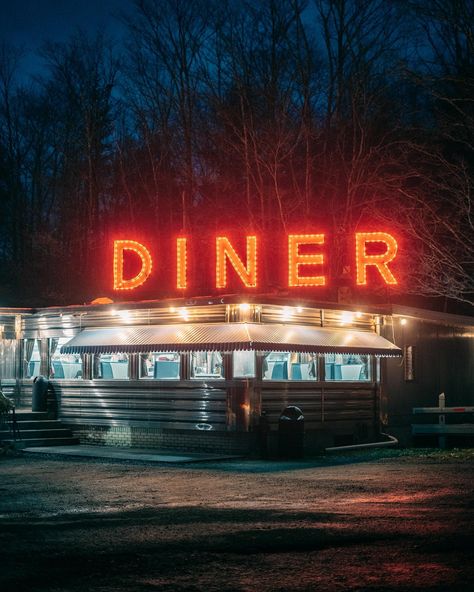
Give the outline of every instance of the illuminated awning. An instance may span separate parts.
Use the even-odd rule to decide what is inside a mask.
[[[86,328],[61,348],[61,353],[135,353],[155,351],[224,351],[241,350],[282,351],[320,353],[372,354],[380,356],[402,356],[401,350],[389,341],[373,332],[284,324],[231,323],[223,324],[215,324],[185,324],[140,326],[128,327]]]

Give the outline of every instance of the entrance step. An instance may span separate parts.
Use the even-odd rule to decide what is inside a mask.
[[[58,429],[65,428],[61,421],[57,420],[48,419],[42,420],[17,420],[17,424],[22,431],[42,429]],[[10,421],[7,425],[0,426],[0,438],[2,431],[9,431],[11,423]]]
[[[16,449],[20,449],[38,447],[70,446],[77,445],[79,444],[79,439],[72,437],[68,438],[38,438],[30,439],[4,440],[3,443],[5,444],[14,446]]]
[[[61,420],[55,420],[49,419],[47,412],[37,412],[22,410],[16,412],[16,435],[13,434],[12,415],[9,415],[8,421],[0,425],[0,441],[4,444],[18,448],[35,447],[45,447],[71,445],[75,445],[79,443],[78,439],[74,437],[70,429],[62,424]]]
[[[36,420],[44,420],[48,419],[48,412],[37,412],[29,410],[17,409],[15,413],[17,421]]]

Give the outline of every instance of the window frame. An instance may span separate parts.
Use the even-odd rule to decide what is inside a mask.
[[[231,372],[232,379],[241,380],[252,379],[256,379],[258,370],[257,365],[258,367],[257,360],[257,352],[254,350],[234,350],[231,352],[232,368],[232,374]],[[235,353],[244,353],[249,354],[249,353],[253,354],[253,373],[246,375],[242,374],[236,375],[235,370]]]
[[[353,354],[338,354],[331,353],[322,355],[324,373],[322,380],[325,382],[332,384],[348,383],[357,384],[369,384],[374,382],[374,374],[375,370],[373,362],[374,354],[354,354],[358,356],[365,356],[367,359],[365,363],[359,364],[352,364],[331,362],[327,362],[328,356],[341,356],[350,357],[355,355]],[[359,377],[364,365],[367,370],[367,378],[362,379],[360,378],[352,379],[354,378],[342,378],[342,367],[359,366],[360,364]],[[340,370],[341,372],[341,378],[328,378],[327,373],[327,368],[330,364],[341,366]]]
[[[55,359],[55,356],[68,355],[72,354],[61,354],[60,349],[64,344],[70,341],[70,337],[55,337],[58,341],[54,354],[51,357],[51,345],[49,340],[48,343],[48,352],[49,374],[49,378],[52,380],[84,380],[84,354],[78,354],[80,357],[80,369],[77,370],[76,376],[72,377],[65,377],[67,376],[59,377],[55,376],[54,368],[53,363],[58,361],[61,365],[64,363],[68,364],[71,362],[65,362],[61,360]],[[77,375],[80,371],[80,376]],[[62,345],[59,343],[63,341]],[[75,363],[77,366],[78,362]]]
[[[274,350],[268,350],[270,351],[262,352],[260,370],[260,380],[263,382],[282,382],[295,384],[308,383],[312,384],[321,381],[320,354],[306,354],[303,352],[297,352]],[[286,366],[286,372],[288,375],[288,368],[296,364],[300,365],[305,364],[309,366],[313,363],[316,374],[314,377],[309,377],[309,367],[308,369],[308,378],[302,378],[300,379],[288,377],[281,377],[275,378],[271,377],[265,377],[266,370],[264,371],[266,358],[273,354],[281,354],[288,358],[285,360],[276,360],[276,362],[283,362]],[[308,362],[291,362],[290,357],[293,355],[306,355],[315,356]],[[283,373],[285,375],[285,366],[282,367]],[[274,370],[274,366],[272,366],[272,375]]]
[[[229,358],[224,351],[206,350],[196,350],[188,353],[188,379],[194,382],[199,380],[204,381],[210,380],[212,381],[227,380],[226,375],[229,374]],[[221,358],[221,374],[217,376],[209,373],[200,375],[194,376],[193,359],[194,354],[203,354],[201,353],[210,354],[219,354]]]
[[[138,375],[137,379],[140,381],[159,380],[167,381],[167,382],[183,380],[183,355],[179,352],[175,351],[171,352],[155,351],[151,351],[149,352],[143,352],[138,354],[139,358],[138,369]],[[170,360],[164,360],[162,361],[177,362],[178,364],[178,377],[155,377],[155,372],[156,364],[160,361],[153,358],[153,366],[152,364],[153,374],[150,376],[142,376],[142,365],[141,356],[143,355],[151,356],[160,355],[170,355],[177,356],[178,359]]]
[[[120,354],[127,356],[127,376],[123,377],[113,377],[115,376],[105,378],[101,376],[96,375],[95,369],[100,367],[101,361],[101,356],[111,356],[117,354],[97,353],[92,355],[92,379],[94,380],[105,381],[109,380],[114,381],[127,380],[131,380],[130,374],[131,368],[131,355],[125,352]],[[115,364],[121,362],[114,362],[110,360],[104,360],[105,363]],[[99,359],[98,364],[96,361],[96,357],[100,358]],[[101,370],[101,374],[103,374],[102,369]]]

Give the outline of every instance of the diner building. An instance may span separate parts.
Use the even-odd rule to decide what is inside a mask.
[[[59,418],[85,444],[245,454],[277,454],[282,415],[288,406],[297,406],[303,415],[305,452],[313,452],[329,447],[381,441],[392,428],[408,444],[411,406],[435,403],[439,391],[443,390],[458,403],[473,404],[473,323],[470,318],[438,315],[390,306],[358,307],[255,295],[245,297],[233,295],[205,298],[98,304],[37,309],[0,309],[0,376],[3,393],[14,400],[17,410],[31,409],[33,384],[39,375],[49,378],[48,415]]]

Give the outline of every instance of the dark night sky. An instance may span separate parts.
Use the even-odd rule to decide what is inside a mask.
[[[32,54],[47,40],[62,42],[67,40],[70,35],[79,28],[93,34],[97,29],[104,30],[113,37],[119,37],[124,28],[117,17],[131,6],[131,0],[0,0],[0,40],[14,45],[23,47],[27,52],[23,64],[23,74],[32,74],[41,67],[41,59]]]

